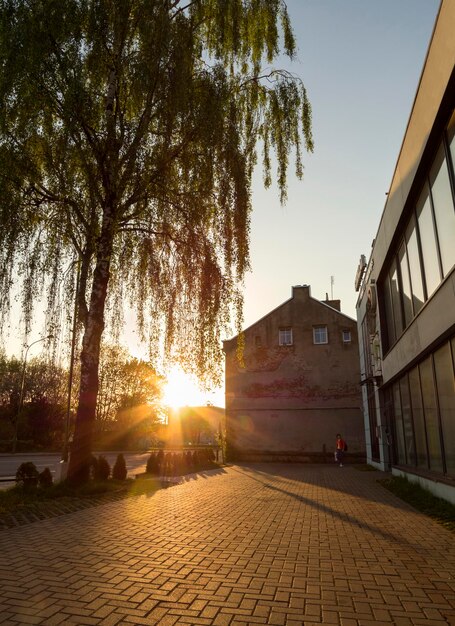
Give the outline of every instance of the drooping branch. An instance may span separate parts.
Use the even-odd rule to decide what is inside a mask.
[[[160,337],[165,337],[165,356],[187,360],[187,366],[204,378],[216,378],[221,355],[220,338],[227,330],[233,309],[240,324],[242,304],[239,288],[249,264],[249,236],[251,209],[251,183],[258,141],[263,144],[263,167],[267,185],[271,180],[272,152],[276,154],[278,187],[284,200],[290,155],[295,154],[297,177],[302,175],[301,145],[312,151],[311,111],[301,79],[273,66],[281,44],[291,59],[295,46],[284,0],[145,0],[81,2],[77,0],[16,1],[0,4],[0,189],[1,198],[0,261],[17,266],[24,279],[27,324],[32,320],[32,300],[47,288],[48,302],[56,308],[56,278],[68,258],[79,258],[80,278],[77,296],[79,316],[84,328],[74,474],[84,475],[91,450],[91,430],[95,414],[100,346],[107,312],[118,324],[125,295],[138,311],[141,330],[147,330],[152,352],[162,356]],[[12,272],[0,267],[1,295],[9,290]]]

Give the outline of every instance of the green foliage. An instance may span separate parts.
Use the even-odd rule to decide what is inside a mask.
[[[159,416],[163,379],[151,364],[133,357],[122,347],[111,345],[103,345],[100,356],[99,389],[96,412],[97,439],[96,448],[101,449],[135,449],[139,447],[148,448],[155,432],[161,423]]]
[[[159,474],[159,458],[157,454],[153,453],[152,452],[147,460],[146,467],[146,473],[155,475]]]
[[[90,457],[89,470],[89,477],[90,481],[94,481],[97,474],[97,470],[98,460],[96,456],[92,454]]]
[[[53,485],[53,478],[49,468],[47,467],[40,473],[39,474],[39,486],[43,488],[47,488]]]
[[[110,466],[106,458],[102,455],[98,457],[95,467],[94,465],[94,481],[104,481],[108,480],[111,471]]]
[[[37,486],[38,484],[40,474],[36,466],[33,462],[29,461],[30,462],[25,462],[20,465],[16,472],[16,481],[17,485],[26,488],[32,488]]]
[[[56,449],[62,445],[67,381],[67,373],[61,368],[56,366],[49,362],[39,358],[28,360],[23,391],[23,404],[18,423],[19,448],[24,448],[23,441],[27,441],[32,449],[44,448],[49,449]],[[12,439],[15,424],[18,417],[19,402],[23,364],[16,357],[8,358],[0,352],[0,439]]]
[[[418,510],[432,518],[452,532],[455,532],[455,505],[445,500],[435,496],[419,485],[411,482],[405,477],[397,476],[379,481],[383,486],[403,500],[411,505]]]
[[[211,447],[188,450],[172,452],[164,452],[162,449],[155,453],[151,453],[147,461],[146,468],[146,473],[157,476],[179,476],[187,474],[190,472],[212,469],[217,466],[215,463],[215,455]]]
[[[297,76],[273,66],[283,42],[284,53],[292,58],[296,47],[284,2],[276,0],[174,0],[85,1],[81,0],[5,0],[0,7],[0,236],[0,313],[8,314],[11,285],[21,278],[25,327],[28,332],[33,318],[33,303],[44,289],[47,298],[49,329],[58,328],[62,310],[71,315],[76,280],[62,281],[66,271],[81,269],[77,292],[79,319],[83,327],[79,403],[70,469],[87,479],[96,403],[101,337],[106,323],[119,328],[124,305],[137,309],[140,333],[148,338],[153,359],[163,350],[166,358],[180,361],[205,380],[219,381],[222,355],[219,338],[227,332],[233,309],[239,328],[242,321],[241,283],[248,268],[252,173],[258,159],[257,146],[261,145],[265,186],[271,183],[272,152],[276,155],[276,175],[281,201],[285,201],[289,156],[294,152],[296,175],[302,177],[301,148],[312,151],[311,110],[303,83]]]
[[[286,54],[293,57],[295,44],[284,3],[268,0],[253,2],[209,0],[192,3],[137,0],[121,3],[105,0],[95,3],[67,0],[30,3],[9,0],[0,11],[2,77],[0,81],[0,146],[2,211],[1,255],[1,293],[9,293],[8,280],[17,266],[25,279],[25,312],[31,316],[30,299],[48,276],[52,279],[48,302],[56,305],[55,285],[69,259],[81,259],[81,318],[90,312],[84,296],[90,285],[107,208],[111,209],[110,288],[118,291],[125,284],[131,303],[151,311],[157,323],[165,322],[168,351],[174,340],[186,345],[196,333],[196,357],[201,371],[206,356],[215,357],[213,340],[219,336],[218,312],[224,325],[230,303],[239,296],[232,278],[241,278],[248,267],[248,243],[251,175],[256,159],[256,141],[263,141],[267,181],[270,177],[270,148],[278,155],[278,183],[284,199],[288,156],[293,146],[298,150],[302,136],[308,150],[312,149],[310,108],[301,79],[270,66],[279,52],[280,22]],[[270,68],[262,72],[262,61]]]
[[[114,465],[112,473],[112,478],[118,480],[125,480],[127,476],[127,471],[125,459],[123,454],[119,454]]]

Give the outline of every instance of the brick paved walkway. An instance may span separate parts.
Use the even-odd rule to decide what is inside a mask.
[[[187,479],[183,484],[161,491],[150,497],[140,496],[0,532],[0,624],[89,625],[141,624],[240,626],[260,624],[296,626],[318,624],[364,625],[432,625],[455,624],[455,536],[391,495],[375,481],[383,475],[378,472],[360,472],[351,467],[263,464],[234,466]]]

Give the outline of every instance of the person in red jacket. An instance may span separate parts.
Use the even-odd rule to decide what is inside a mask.
[[[346,444],[344,440],[342,439],[341,434],[337,434],[336,437],[336,442],[335,457],[337,464],[338,462],[340,467],[344,466],[342,462],[343,460],[346,448]]]

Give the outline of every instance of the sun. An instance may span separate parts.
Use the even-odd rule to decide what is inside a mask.
[[[185,373],[180,367],[174,366],[167,375],[167,381],[164,386],[163,404],[172,408],[177,408],[185,406],[200,406],[206,404],[206,397],[199,387],[195,377]]]

